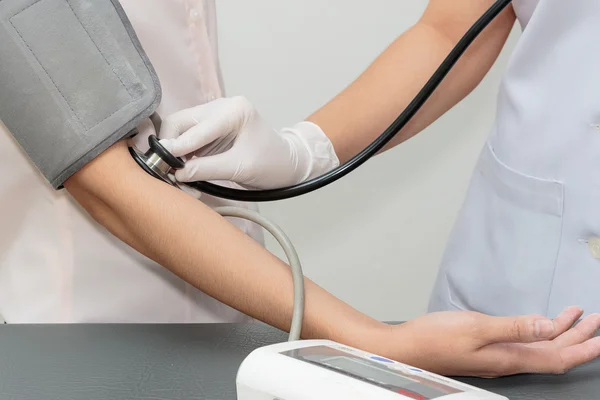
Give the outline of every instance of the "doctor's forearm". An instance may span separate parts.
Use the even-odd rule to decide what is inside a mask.
[[[492,5],[493,0],[454,0],[450,2],[443,0],[432,0],[420,21],[390,45],[360,77],[325,106],[307,119],[320,126],[330,139],[341,162],[345,162],[363,149],[385,130],[408,105],[429,79],[469,27]],[[479,37],[470,47],[422,108],[397,136],[387,145],[388,149],[406,140],[423,130],[464,98],[477,86],[496,60],[511,30],[515,19],[513,11],[509,6]]]
[[[143,254],[167,268],[202,291],[244,313],[281,329],[289,330],[293,306],[292,278],[289,267],[233,225],[198,200],[147,175],[131,160],[124,143],[120,143],[107,151],[68,181],[65,186],[74,197],[100,223],[116,236]],[[306,278],[306,307],[302,337],[324,337],[365,348],[371,348],[388,334],[388,326],[359,313]],[[102,168],[111,165],[113,169]]]

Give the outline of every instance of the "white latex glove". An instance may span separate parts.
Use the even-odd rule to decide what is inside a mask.
[[[337,167],[339,162],[330,140],[318,126],[309,122],[300,122],[292,127],[276,131],[265,122],[250,102],[242,97],[216,99],[212,102],[178,112],[166,118],[163,122],[159,136],[163,145],[175,156],[187,159],[185,168],[176,172],[176,179],[181,182],[202,181],[232,181],[246,188],[261,189],[273,189],[297,184],[321,175]]]

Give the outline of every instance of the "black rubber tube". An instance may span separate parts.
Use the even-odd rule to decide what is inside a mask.
[[[380,151],[412,118],[426,102],[470,45],[489,24],[493,21],[512,0],[497,0],[476,22],[461,39],[422,89],[408,106],[390,126],[387,130],[366,148],[346,163],[321,176],[299,184],[283,188],[263,190],[243,190],[228,188],[206,182],[190,182],[185,184],[204,193],[221,198],[232,200],[250,202],[262,202],[275,201],[292,198],[309,193],[332,183],[345,176],[360,166]]]

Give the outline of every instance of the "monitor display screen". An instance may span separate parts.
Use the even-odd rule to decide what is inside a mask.
[[[315,346],[282,352],[283,355],[346,375],[355,379],[386,389],[415,400],[431,400],[452,394],[464,392],[464,390],[448,381],[429,376],[418,369],[394,368],[395,363],[388,363],[377,362],[382,359],[373,360],[332,347],[326,346]]]

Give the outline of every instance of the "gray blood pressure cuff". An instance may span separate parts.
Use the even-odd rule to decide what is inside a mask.
[[[0,0],[0,118],[28,156],[55,189],[62,188],[63,182],[113,144],[131,135],[140,122],[152,114],[160,102],[161,92],[159,80],[118,0]]]

